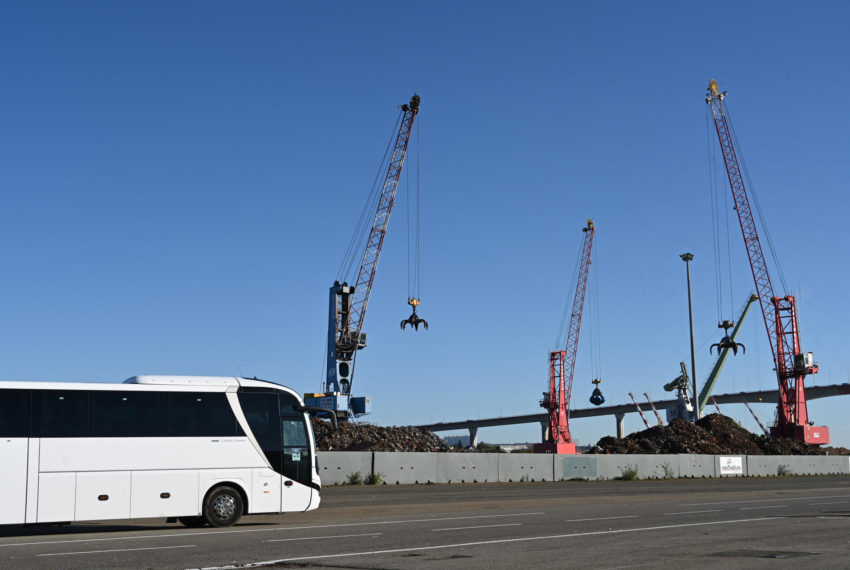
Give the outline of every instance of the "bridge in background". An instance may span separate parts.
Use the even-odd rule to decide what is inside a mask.
[[[540,423],[542,430],[542,441],[546,441],[548,432],[548,413],[540,413],[512,416],[427,424],[416,426],[421,429],[437,432],[468,430],[471,446],[477,445],[478,428],[533,423]],[[617,437],[625,437],[625,414],[638,412],[634,404],[623,404],[591,408],[575,409],[570,411],[570,419],[611,415],[615,416]],[[778,390],[767,390],[765,391],[746,392],[711,396],[719,404],[762,403],[778,402]],[[806,387],[806,395],[808,400],[845,395],[850,395],[850,384]],[[673,408],[678,404],[676,399],[653,402],[657,410]],[[650,403],[638,403],[642,411],[651,411]]]

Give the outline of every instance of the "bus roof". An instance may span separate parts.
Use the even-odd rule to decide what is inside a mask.
[[[29,381],[12,381],[4,380],[0,381],[0,388],[13,389],[70,390],[112,390],[131,389],[152,390],[163,389],[179,391],[188,391],[197,390],[214,392],[233,391],[240,386],[270,388],[288,391],[298,396],[293,390],[279,384],[263,380],[234,377],[159,375],[138,375],[127,379],[120,383],[112,382],[79,382],[59,381],[55,382]]]
[[[195,376],[146,375],[137,375],[124,380],[125,384],[181,385],[224,386],[240,385],[239,379],[235,377]]]

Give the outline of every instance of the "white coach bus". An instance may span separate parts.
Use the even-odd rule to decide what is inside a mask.
[[[176,518],[188,526],[230,526],[244,514],[313,510],[319,506],[321,485],[316,462],[316,444],[310,420],[296,391],[273,383],[242,378],[174,376],[135,376],[122,383],[108,384],[88,383],[0,382],[0,487],[4,492],[4,506],[0,511],[0,524],[14,524],[159,517]]]

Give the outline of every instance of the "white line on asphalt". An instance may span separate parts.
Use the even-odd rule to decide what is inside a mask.
[[[509,517],[531,516],[545,514],[542,512],[530,512],[526,513],[519,513],[484,515],[474,515],[453,517],[363,522],[287,527],[280,527],[257,529],[219,530],[187,532],[173,532],[151,535],[129,536],[58,541],[47,541],[12,543],[0,544],[0,548],[6,547],[54,544],[86,543],[90,542],[147,539],[226,534],[234,534],[260,532],[275,532],[297,530],[310,530],[326,528],[352,527],[373,525],[389,525],[410,523],[431,522]]]
[[[245,564],[240,566],[233,565],[222,567],[207,567],[203,570],[217,570],[225,568],[251,568],[305,560],[314,560],[360,556],[371,556],[375,555],[465,547],[534,541],[604,535],[661,530],[690,527],[781,520],[785,517],[766,517],[762,518],[680,524],[638,528],[587,532],[556,535],[493,540],[463,543],[373,551],[368,551],[300,557],[272,560]]]
[[[801,497],[779,497],[768,499],[731,501],[715,502],[680,504],[679,506],[685,507],[690,506],[704,506],[713,505],[736,504],[747,503],[770,502],[779,500],[784,501],[821,499],[844,498],[850,497],[850,495],[839,495],[835,496],[823,496],[819,497],[815,496]]]
[[[722,509],[713,509],[711,510],[688,511],[682,512],[678,512],[664,513],[664,515],[684,515],[704,513],[718,512],[722,512]]]
[[[433,529],[431,530],[434,532],[460,530],[474,529],[487,528],[504,527],[513,526],[521,526],[521,523],[511,523],[507,524],[487,525],[449,528]]]
[[[575,519],[563,521],[566,522],[583,522],[588,521],[609,520],[613,520],[633,518],[637,518],[637,515],[625,515],[627,516],[605,517],[593,518]]]
[[[811,503],[809,505],[813,506],[820,505],[842,504],[847,504],[847,501],[834,501],[832,502]]]
[[[780,508],[784,508],[788,506],[786,505],[772,505],[770,506],[746,507],[743,507],[739,509],[742,510],[756,510],[761,509]]]
[[[166,549],[189,548],[196,547],[196,545],[180,545],[178,546],[152,547],[144,548],[118,549],[89,551],[81,552],[79,551],[75,552],[53,553],[39,554],[38,557],[75,555],[86,554],[91,554],[112,553],[119,552],[144,551]]]
[[[384,533],[367,533],[365,534],[355,534],[343,535],[329,536],[307,537],[297,538],[277,539],[273,539],[267,540],[264,542],[275,542],[298,541],[311,540],[344,538],[353,537],[374,536],[378,536]]]

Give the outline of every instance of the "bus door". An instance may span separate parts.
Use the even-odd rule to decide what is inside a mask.
[[[310,506],[312,491],[312,467],[314,459],[311,454],[308,433],[303,415],[299,416],[281,417],[282,463],[283,484],[282,495],[282,510],[288,511],[297,510],[305,510]]]

